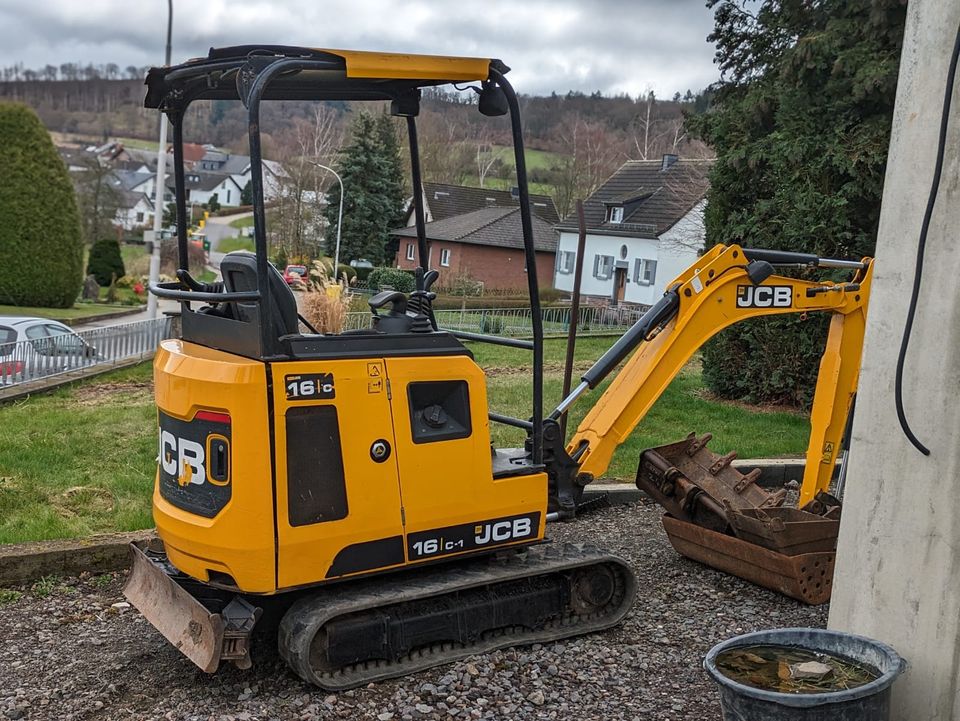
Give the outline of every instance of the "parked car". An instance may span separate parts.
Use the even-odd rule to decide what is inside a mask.
[[[96,349],[69,327],[57,321],[36,317],[0,316],[0,385],[11,383],[52,374],[98,361],[100,357]]]
[[[307,272],[306,266],[302,265],[287,265],[283,272],[283,279],[291,286],[295,286],[305,284],[306,280]]]

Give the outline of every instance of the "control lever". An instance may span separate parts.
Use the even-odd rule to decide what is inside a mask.
[[[200,292],[218,293],[224,291],[224,285],[222,281],[218,281],[214,283],[207,283],[198,281],[191,276],[187,270],[183,269],[177,269],[176,274],[179,281],[191,291]]]
[[[418,314],[425,317],[429,322],[429,327],[417,327],[422,331],[437,330],[438,328],[432,307],[432,302],[436,299],[437,294],[429,290],[431,286],[439,277],[439,272],[435,270],[429,270],[422,277],[423,290],[416,290],[410,294],[409,308],[414,314]]]
[[[384,290],[367,300],[373,316],[380,317],[376,310],[383,308],[387,303],[391,304],[390,315],[405,315],[407,307],[407,297],[403,292],[390,290]]]

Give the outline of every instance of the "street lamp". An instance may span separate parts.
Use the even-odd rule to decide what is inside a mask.
[[[155,284],[159,281],[161,232],[163,213],[163,193],[165,177],[167,129],[168,122],[166,113],[161,113],[160,132],[158,147],[157,176],[155,184],[153,232],[154,236],[149,268],[149,285]],[[173,0],[168,0],[168,15],[165,57],[165,65],[169,66],[171,62],[171,40],[172,32]],[[157,317],[158,305],[158,298],[152,293],[148,293],[148,316],[151,320]]]
[[[306,161],[317,167],[328,171],[335,176],[340,186],[340,195],[337,226],[337,232],[333,273],[335,280],[338,274],[341,235],[342,218],[344,194],[344,188],[342,180],[340,176],[336,171],[329,167],[313,161]]]

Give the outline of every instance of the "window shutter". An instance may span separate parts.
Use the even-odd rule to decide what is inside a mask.
[[[593,276],[596,278],[601,279],[600,270],[601,256],[598,254],[595,256],[593,270]]]

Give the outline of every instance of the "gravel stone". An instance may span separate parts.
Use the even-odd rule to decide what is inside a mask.
[[[639,593],[633,608],[621,626],[599,634],[504,650],[347,692],[332,694],[304,684],[284,666],[270,637],[253,638],[253,668],[243,672],[226,663],[215,675],[204,674],[180,654],[133,609],[112,608],[120,599],[124,574],[118,573],[107,583],[88,574],[60,581],[55,591],[43,597],[23,586],[20,599],[0,605],[0,718],[18,721],[104,721],[140,719],[179,721],[237,721],[357,719],[365,721],[503,719],[601,719],[613,721],[720,718],[718,692],[701,667],[703,656],[715,644],[734,635],[767,628],[796,626],[825,627],[827,607],[812,608],[682,558],[672,550],[661,526],[659,507],[643,502],[597,510],[568,523],[550,524],[548,534],[555,542],[589,542],[626,558],[638,576]]]

